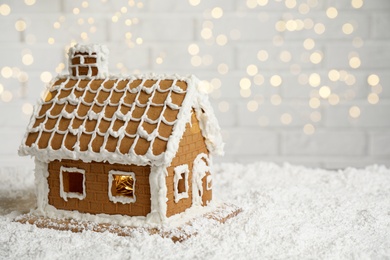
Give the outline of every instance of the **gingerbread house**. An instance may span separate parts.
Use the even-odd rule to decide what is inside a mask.
[[[101,215],[113,217],[118,216],[134,217],[150,222],[161,223],[171,216],[182,212],[189,208],[208,204],[212,198],[212,184],[211,155],[223,153],[223,145],[218,124],[207,96],[198,89],[199,81],[195,76],[161,75],[115,76],[109,75],[107,65],[108,50],[104,45],[76,45],[69,50],[69,75],[58,76],[49,86],[44,97],[36,106],[18,154],[35,156],[35,172],[37,195],[37,213],[52,216],[72,216],[78,214],[96,217]]]

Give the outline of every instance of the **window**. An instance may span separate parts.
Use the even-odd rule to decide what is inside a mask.
[[[189,197],[188,192],[188,176],[189,172],[188,165],[184,164],[185,165],[180,165],[176,167],[175,166],[174,173],[175,173],[174,178],[174,193],[175,203],[178,203],[181,199]]]
[[[72,167],[67,167],[61,166],[60,171],[60,195],[66,202],[68,198],[76,198],[80,200],[84,199],[86,197],[85,180],[85,170]]]
[[[131,172],[126,172],[111,170],[109,173],[109,183],[108,192],[109,200],[115,203],[119,202],[123,204],[136,202],[135,189],[135,184],[136,180],[135,177],[135,173]]]

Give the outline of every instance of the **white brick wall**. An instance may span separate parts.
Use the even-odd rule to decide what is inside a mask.
[[[16,151],[29,118],[23,111],[27,104],[34,104],[44,88],[40,75],[45,70],[55,76],[57,67],[66,65],[65,49],[73,42],[95,42],[107,44],[110,49],[110,70],[115,73],[151,72],[164,73],[195,74],[200,78],[217,84],[210,96],[221,125],[226,145],[226,156],[216,161],[250,162],[260,160],[297,163],[315,167],[338,168],[350,166],[360,167],[374,163],[390,165],[390,0],[364,0],[362,8],[354,8],[355,0],[320,0],[316,1],[298,0],[268,0],[267,5],[250,8],[255,0],[182,0],[150,0],[140,1],[98,0],[94,1],[36,0],[34,5],[28,6],[29,1],[0,0],[0,7],[0,131],[0,165],[12,166],[16,163],[33,165],[29,158],[17,158]],[[304,21],[305,28],[297,31],[276,31],[279,20],[287,21],[291,19]],[[319,97],[320,86],[328,86],[339,99],[339,103],[331,105],[327,98]],[[240,80],[245,77],[251,80],[250,95],[240,92]],[[367,81],[370,74],[377,74],[380,79],[379,85],[371,87]],[[318,87],[312,87],[309,78],[316,73],[322,79]],[[27,28],[19,33],[15,28],[15,22],[21,19],[26,22]],[[339,13],[333,20],[325,14],[329,7],[335,7]],[[31,65],[24,64],[22,58],[25,53],[29,53],[35,58]],[[200,49],[195,58],[188,51],[189,44],[196,44]],[[214,7],[221,7],[224,15],[217,19],[211,15]],[[18,81],[18,71],[27,72],[28,80],[25,84]],[[257,66],[258,76],[248,75],[247,67],[252,64]],[[330,70],[340,71],[341,79],[335,80],[327,76]],[[279,86],[272,86],[270,79],[275,75],[281,76],[282,82]],[[379,102],[368,102],[367,97],[372,91],[378,94]],[[350,67],[350,58],[354,56],[358,57],[361,64],[355,68]],[[350,109],[355,106],[361,110],[358,118],[351,118]],[[212,40],[201,35],[204,27],[211,28]],[[321,53],[321,62],[310,61],[310,56],[315,52]],[[267,50],[268,58],[264,60],[257,59],[259,50]],[[342,27],[348,22],[354,27],[350,34],[344,33]],[[312,49],[303,44],[309,38],[315,41]],[[227,43],[222,46],[214,40],[227,38]],[[319,106],[314,105],[310,98],[320,98]],[[12,77],[6,74],[7,66],[14,70]],[[6,4],[12,11],[8,14],[4,14]],[[193,58],[202,60],[202,64],[194,64]],[[220,71],[222,65],[228,68],[227,72]],[[323,33],[317,31],[322,25],[325,29]],[[48,44],[49,38],[54,38],[54,43]],[[82,39],[83,33],[88,35],[88,39]],[[59,23],[59,29],[55,28],[54,23]],[[118,22],[113,22],[117,14]],[[7,101],[10,92],[13,96]],[[156,62],[162,58],[162,63]]]

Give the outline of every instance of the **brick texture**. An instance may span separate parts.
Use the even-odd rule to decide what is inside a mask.
[[[48,179],[49,187],[49,203],[58,209],[71,210],[78,210],[79,212],[97,214],[101,213],[110,214],[117,214],[133,216],[146,216],[151,210],[149,177],[150,171],[150,166],[140,166],[113,164],[93,162],[89,163],[84,163],[80,161],[63,160],[61,161],[54,161],[49,164],[49,175]],[[114,203],[109,200],[108,193],[108,171],[113,170],[128,172],[134,172],[136,180],[134,189],[136,198],[135,202],[130,204]],[[68,198],[67,201],[60,197],[60,166],[69,167],[74,167],[85,170],[85,177],[86,197],[82,200],[75,198]]]
[[[180,142],[176,157],[172,160],[171,166],[167,168],[168,174],[166,178],[167,188],[167,217],[184,211],[192,205],[192,182],[193,172],[192,174],[193,163],[196,157],[201,153],[208,154],[204,139],[200,131],[199,123],[194,114],[192,114],[191,125],[187,124],[185,132]],[[189,189],[188,194],[188,198],[183,198],[176,203],[174,199],[174,171],[175,167],[186,163],[190,172],[188,178]],[[212,197],[212,190],[206,190],[206,177],[211,174],[208,172],[202,180],[203,186],[203,193],[202,200],[204,206]]]
[[[49,163],[49,174],[48,181],[50,190],[49,193],[49,204],[54,206],[59,209],[70,210],[78,210],[79,212],[97,214],[101,213],[112,214],[119,214],[133,216],[145,216],[150,212],[151,198],[149,181],[150,167],[92,162],[87,164],[81,161],[62,160]],[[180,142],[176,157],[172,161],[171,166],[167,168],[168,174],[166,178],[167,188],[167,217],[184,211],[192,205],[192,181],[193,175],[192,171],[195,158],[202,153],[208,154],[204,139],[199,128],[199,123],[193,112],[191,123],[186,125],[186,130]],[[128,172],[134,172],[136,177],[135,194],[137,202],[128,204],[116,203],[109,201],[108,194],[108,171],[113,170]],[[68,167],[74,167],[85,170],[85,177],[86,197],[82,200],[75,198],[68,198],[67,201],[60,197],[60,170],[61,166]],[[183,164],[187,164],[190,171],[188,178],[188,198],[184,198],[176,203],[174,196],[174,171],[175,167]],[[202,201],[205,206],[212,198],[212,190],[208,190],[206,179],[212,173],[208,172],[202,179],[203,187],[203,192]]]

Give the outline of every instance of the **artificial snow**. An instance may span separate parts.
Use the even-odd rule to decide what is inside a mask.
[[[196,235],[181,243],[175,243],[170,239],[159,236],[136,232],[130,237],[121,237],[111,233],[98,233],[90,231],[78,233],[48,229],[41,229],[31,225],[13,222],[14,218],[29,211],[37,205],[34,193],[34,175],[31,169],[15,168],[0,168],[0,259],[99,259],[265,259],[276,259],[287,258],[291,259],[324,258],[331,259],[350,258],[381,259],[390,257],[390,170],[382,166],[371,166],[364,169],[349,168],[345,170],[331,171],[288,165],[278,166],[272,163],[262,162],[248,165],[234,164],[216,164],[213,179],[213,196],[225,202],[241,206],[244,211],[224,224],[218,224],[201,231]]]

